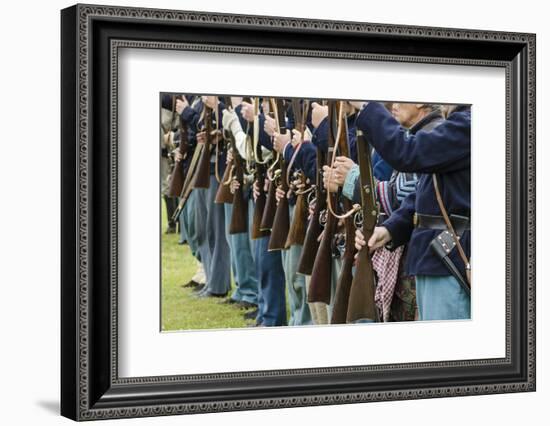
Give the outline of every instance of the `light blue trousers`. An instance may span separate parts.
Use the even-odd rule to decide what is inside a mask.
[[[184,208],[179,217],[181,234],[180,235],[180,242],[187,241],[191,251],[192,255],[200,261],[200,256],[198,252],[198,237],[195,217],[197,190],[193,190],[190,194]]]
[[[307,301],[307,297],[305,276],[297,273],[297,267],[302,251],[302,245],[293,245],[287,250],[282,250],[283,268],[284,268],[286,285],[288,290],[290,317],[288,323],[289,326],[309,325],[313,324],[311,313]],[[292,223],[295,206],[290,206],[290,218]]]
[[[416,297],[419,315],[419,320],[442,320],[465,319],[470,319],[470,298],[453,276],[434,276],[416,275]]]
[[[229,234],[229,226],[231,219],[233,208],[233,204],[224,204],[226,237],[229,245],[232,269],[234,280],[236,287],[231,296],[232,299],[241,302],[245,302],[257,304],[258,292],[258,280],[256,277],[256,271],[251,248],[252,247],[249,229],[247,232],[235,234]],[[252,212],[253,211],[249,211],[249,216]]]
[[[342,267],[342,262],[340,258],[332,257],[331,280],[331,292],[330,303],[327,307],[328,313],[328,318],[329,324],[331,319],[335,298],[337,284],[340,274]]]
[[[230,261],[229,248],[225,234],[225,217],[223,205],[214,203],[215,196],[218,188],[218,183],[214,175],[211,175],[209,189],[197,189],[197,201],[204,199],[204,211],[198,201],[197,204],[195,219],[201,222],[205,219],[204,237],[200,239],[199,246],[199,251],[205,271],[207,283],[203,291],[219,295],[226,294],[230,289]]]
[[[257,272],[260,282],[258,301],[258,311],[257,322],[266,326],[281,326],[286,324],[285,278],[280,251],[268,251],[269,235],[255,240],[255,256]]]

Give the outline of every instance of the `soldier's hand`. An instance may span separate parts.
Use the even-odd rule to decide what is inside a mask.
[[[231,105],[227,105],[227,107],[231,106],[234,108],[243,102],[243,97],[232,97],[234,96],[230,97],[231,101]]]
[[[312,201],[314,202],[309,203],[308,208],[308,220],[309,220],[313,217],[316,206],[316,201]]]
[[[276,198],[277,204],[278,204],[280,200],[286,196],[285,191],[279,187],[276,190]]]
[[[328,116],[328,106],[324,106],[319,104],[313,101],[312,106],[312,111],[311,116],[312,124],[316,129],[320,124],[324,118]]]
[[[240,184],[238,180],[236,179],[232,179],[232,180],[230,183],[230,191],[233,195],[236,191],[240,186]]]
[[[317,239],[318,242],[321,242],[323,238],[325,230],[323,229]]]
[[[176,102],[176,111],[178,114],[182,114],[182,112],[190,105],[185,97],[182,97],[182,99],[177,99]]]
[[[343,186],[346,178],[351,168],[355,165],[354,161],[347,157],[343,156],[338,156],[335,160],[333,178],[339,186]]]
[[[178,151],[180,150],[175,150],[174,152],[173,150],[174,156],[175,163],[176,162],[180,162],[184,158],[182,154]]]
[[[216,96],[202,96],[202,99],[206,106],[207,106],[212,109],[214,109],[217,107],[218,103],[218,97]]]
[[[253,196],[254,201],[256,201],[260,194],[260,191],[258,181],[254,181],[253,186],[252,184]]]
[[[293,147],[295,147],[302,142],[302,133],[301,133],[295,129],[293,129],[292,132],[292,137],[291,142]]]
[[[196,139],[198,144],[204,144],[206,141],[206,132],[203,131],[196,134]]]
[[[357,229],[355,233],[355,246],[356,250],[360,251],[366,244],[362,231],[363,230]]]
[[[369,251],[372,253],[375,250],[384,246],[392,240],[391,235],[386,227],[380,226],[375,228],[371,237],[368,242]],[[357,245],[357,232],[356,234],[356,247]],[[364,237],[363,240],[364,242]]]
[[[241,104],[242,105],[241,112],[242,117],[247,121],[251,123],[254,121],[254,108],[252,104],[243,101]]]
[[[305,189],[306,184],[303,182],[302,183],[302,179],[298,178],[294,180],[293,180],[291,184],[292,187],[295,188],[296,191],[300,191],[304,189]]]
[[[266,115],[265,114],[264,130],[270,137],[274,136],[274,135],[277,130],[277,125],[275,119],[270,116]]]
[[[324,167],[323,165],[323,184],[326,189],[330,192],[337,192],[340,185],[339,184],[335,179],[335,172],[333,168],[331,174],[331,169],[329,166],[325,165]]]
[[[217,144],[223,138],[221,130],[214,130],[213,132],[212,130],[210,141],[213,144]]]
[[[273,145],[274,149],[281,154],[283,153],[284,148],[291,138],[290,136],[290,132],[288,129],[285,134],[281,134],[277,133],[274,134]]]
[[[233,152],[231,148],[227,150],[226,163],[227,164],[231,163],[233,159]]]

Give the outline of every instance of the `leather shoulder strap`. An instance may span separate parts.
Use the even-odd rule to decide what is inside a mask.
[[[434,172],[432,175],[434,185],[435,193],[437,201],[445,222],[448,229],[452,235],[458,250],[459,254],[465,265],[467,278],[470,284],[470,265],[469,261],[466,256],[458,237],[448,215],[447,211],[444,205],[439,188],[437,176]]]

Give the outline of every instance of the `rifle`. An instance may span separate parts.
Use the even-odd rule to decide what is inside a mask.
[[[375,290],[375,277],[368,247],[363,247],[357,254],[356,269],[351,286],[346,320],[348,323],[363,320],[374,322],[379,321],[379,317],[374,300]],[[378,210],[375,198],[375,190],[370,152],[370,148],[361,130],[357,128],[357,141],[358,159],[360,172],[361,194],[362,207],[355,220],[358,227],[362,224],[363,234],[367,242],[372,235],[377,222]]]
[[[203,130],[206,134],[206,140],[199,159],[195,175],[194,174],[193,188],[199,188],[208,189],[210,184],[210,167],[212,127],[212,109],[205,105],[204,106],[204,112],[203,116],[204,124]],[[217,121],[218,117],[216,117]]]
[[[197,144],[195,148],[183,186],[180,194],[179,195],[180,200],[176,209],[172,217],[172,221],[177,222],[181,213],[184,208],[187,201],[194,187],[193,184],[196,169],[204,148],[203,144]]]
[[[263,160],[261,146],[259,146],[259,99],[255,98],[252,102],[254,106],[254,121],[252,129],[252,141],[255,164],[254,171],[254,179],[259,191],[259,194],[255,201],[251,234],[251,239],[258,239],[269,235],[270,231],[268,230],[262,230],[261,226],[262,218],[264,214],[266,202],[266,193],[264,189],[266,174],[266,161]]]
[[[346,323],[350,293],[353,277],[352,270],[356,251],[354,243],[355,232],[354,215],[359,209],[359,205],[352,205],[351,201],[345,197],[340,197],[346,213],[336,216],[344,221],[344,233],[341,238],[345,241],[344,252],[342,258],[342,264],[336,287],[330,324],[342,324]],[[340,137],[338,143],[339,151],[340,155],[350,157],[348,141],[348,137],[347,121],[344,114],[340,113],[339,123],[340,129],[345,129],[339,132]],[[343,102],[340,107],[343,108]]]
[[[229,234],[245,233],[248,229],[248,204],[244,195],[244,172],[243,161],[236,146],[235,138],[231,131],[229,131],[229,139],[232,152],[232,164],[230,169],[235,171],[235,175],[231,176],[231,170],[230,172],[230,178],[228,183],[230,184],[232,179],[236,179],[239,183],[238,187],[232,195],[232,202],[233,206],[231,219],[229,227]],[[230,106],[232,101],[228,98],[226,100],[226,106]],[[223,182],[224,186],[227,183]]]
[[[332,261],[332,244],[338,221],[334,215],[329,213],[326,208],[324,212],[320,212],[320,218],[325,218],[324,228],[311,275],[310,285],[308,291],[308,302],[312,303],[317,302],[330,303],[331,293]],[[335,148],[337,122],[336,101],[329,101],[329,107],[328,118],[329,122],[328,141],[328,150],[325,163],[330,166],[332,154]],[[327,208],[331,205],[336,206],[336,196],[337,195],[325,190]],[[322,179],[320,185],[323,186]]]
[[[223,176],[219,182],[219,186],[216,194],[214,202],[219,204],[223,203],[232,204],[233,202],[233,194],[231,193],[230,186],[233,176],[233,172],[235,168],[235,159],[233,159],[231,164],[227,164]],[[227,131],[223,130],[223,140],[227,141],[231,144],[232,135],[230,130]],[[224,98],[225,107],[227,108],[231,107],[231,101],[229,97]],[[216,163],[216,173],[217,171],[217,161]]]
[[[273,224],[277,204],[276,199],[276,185],[274,181],[277,176],[270,176],[274,173],[273,171],[279,164],[279,153],[274,149],[272,149],[273,160],[271,166],[267,169],[266,174],[269,180],[268,191],[266,197],[266,201],[261,221],[260,228],[263,231],[271,231]],[[276,113],[276,101],[272,98],[270,103],[272,111],[270,112],[274,117]],[[263,115],[266,115],[265,111]]]
[[[305,240],[308,211],[307,201],[306,198],[312,188],[296,190],[294,187],[293,191],[296,195],[296,200],[294,212],[287,239],[285,244],[285,248],[289,248],[293,245],[303,245]],[[302,134],[302,141],[295,149],[293,156],[288,165],[288,170],[292,170],[292,165],[296,156],[300,149],[305,135],[307,114],[309,103],[305,99],[301,107],[298,100],[293,100],[293,104],[294,116],[297,130]],[[300,186],[305,187],[306,183],[306,176],[301,170],[294,173],[294,180],[299,182]]]
[[[277,204],[271,231],[271,235],[267,251],[280,250],[284,249],[289,230],[290,223],[288,198],[286,196],[289,189],[287,174],[287,166],[282,153],[279,157],[279,169],[280,173],[272,183],[273,187],[278,179],[280,183],[280,188],[284,191],[285,195],[281,198]],[[279,133],[283,134],[287,132],[285,121],[285,113],[282,98],[276,99],[276,113],[279,129]]]
[[[169,182],[168,197],[177,197],[182,191],[185,178],[185,174],[183,162],[183,156],[187,153],[189,145],[188,143],[187,124],[184,125],[181,119],[179,119],[180,142],[178,150],[182,157],[181,161],[175,163]],[[175,111],[175,100],[179,97],[173,97],[173,114]]]
[[[297,266],[297,272],[306,275],[311,275],[313,270],[316,255],[319,249],[319,237],[324,227],[326,219],[326,192],[323,186],[323,174],[322,167],[325,163],[327,155],[324,151],[317,147],[316,168],[316,179],[314,196],[308,195],[308,210],[311,205],[314,205],[312,216],[307,227],[302,253]]]

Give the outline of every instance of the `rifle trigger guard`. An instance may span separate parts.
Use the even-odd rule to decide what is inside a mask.
[[[328,217],[328,211],[325,209],[321,211],[319,215],[319,223],[323,228],[326,225]]]
[[[362,228],[363,224],[363,212],[360,210],[356,212],[354,216],[354,224],[357,229]]]

